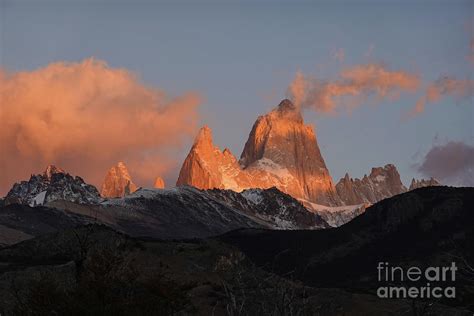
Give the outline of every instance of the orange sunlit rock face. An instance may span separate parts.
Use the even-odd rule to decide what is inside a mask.
[[[197,131],[199,95],[185,92],[182,96],[171,97],[162,91],[145,85],[136,76],[125,69],[110,67],[104,62],[92,58],[75,63],[57,62],[33,71],[10,73],[0,70],[0,153],[0,195],[6,193],[13,183],[52,163],[60,165],[70,172],[81,175],[88,182],[100,187],[104,172],[119,159],[126,160],[136,182],[152,187],[155,175],[164,175],[180,165],[175,153],[182,149]]]
[[[154,188],[162,189],[165,188],[165,184],[164,180],[161,177],[157,177],[155,180],[154,184]]]
[[[190,151],[183,164],[177,181],[177,185],[190,185],[202,189],[214,188],[225,189],[231,189],[236,191],[240,191],[242,186],[245,186],[250,183],[247,175],[241,171],[236,159],[228,149],[221,151],[218,147],[214,146],[212,138],[212,130],[207,126],[203,126],[199,132]]]
[[[111,198],[122,197],[132,193],[137,190],[137,186],[133,182],[131,178],[127,168],[123,162],[119,162],[117,165],[112,167],[108,172],[104,180],[101,191],[101,196],[107,198]]]
[[[212,133],[209,127],[205,126],[201,130],[181,169],[177,185],[190,185],[203,189],[217,188],[241,191],[247,188],[266,188],[275,187],[297,198],[328,205],[337,205],[342,204],[336,193],[335,188],[319,149],[312,127],[305,125],[299,110],[288,100],[283,100],[278,107],[269,113],[258,118],[253,127],[239,161],[232,154],[228,149],[221,151],[212,143]]]

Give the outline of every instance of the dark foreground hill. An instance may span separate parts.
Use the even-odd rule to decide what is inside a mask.
[[[105,226],[89,225],[31,239],[0,250],[0,314],[6,315],[231,315],[409,315],[427,308],[424,302],[378,299],[373,295],[352,292],[339,288],[322,288],[310,287],[288,275],[280,276],[258,267],[236,248],[216,240],[160,241],[141,240],[128,237]],[[429,305],[430,315],[471,315],[467,311],[435,303]]]
[[[381,202],[352,222],[340,228],[320,231],[298,231],[242,230],[229,233],[218,238],[175,241],[136,239],[117,232],[106,226],[91,225],[72,228],[27,240],[0,250],[0,314],[5,315],[168,315],[172,314],[229,315],[472,315],[473,289],[469,271],[473,257],[473,189],[428,188],[413,191]],[[446,262],[456,261],[459,267],[458,280],[455,284],[458,296],[452,300],[382,299],[375,295],[377,271],[376,264],[379,260],[401,265],[442,265]]]
[[[310,286],[344,288],[353,291],[374,294],[377,288],[382,285],[378,280],[377,266],[382,262],[386,262],[393,266],[400,266],[406,269],[413,266],[423,269],[433,266],[448,266],[454,262],[458,268],[455,285],[457,289],[456,298],[440,300],[447,304],[474,309],[474,188],[427,187],[419,189],[384,200],[367,209],[365,213],[340,228],[313,232],[301,231],[238,230],[224,235],[218,239],[236,246],[256,264],[283,275],[290,273]]]

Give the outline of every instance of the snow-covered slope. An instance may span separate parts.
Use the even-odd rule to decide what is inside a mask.
[[[327,223],[317,214],[309,212],[299,201],[275,188],[268,189],[248,189],[239,193],[229,190],[207,190],[206,193],[226,203],[231,207],[268,223],[275,229],[316,229],[329,227]]]
[[[327,222],[330,226],[334,227],[338,227],[347,223],[356,217],[360,215],[365,212],[366,207],[368,207],[368,204],[347,205],[345,206],[331,207],[314,203],[304,200],[300,200],[302,204],[306,207],[306,209],[318,215]]]
[[[271,229],[316,229],[330,227],[327,223],[316,214],[311,213],[296,200],[290,196],[274,188],[265,190],[259,189],[247,190],[240,193],[230,190],[201,190],[188,186],[183,186],[170,189],[140,189],[126,197],[106,200],[101,205],[106,209],[114,209],[119,213],[135,214],[140,218],[143,214],[152,215],[152,218],[141,219],[143,227],[157,220],[153,229],[158,230],[160,226],[172,235],[179,235],[187,231],[186,235],[199,227],[205,231],[219,233],[239,228],[252,227],[265,227]]]

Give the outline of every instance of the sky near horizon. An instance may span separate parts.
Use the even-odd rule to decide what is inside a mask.
[[[357,65],[378,64],[391,70],[409,72],[418,76],[421,82],[416,91],[402,91],[397,98],[369,98],[350,111],[332,114],[305,108],[305,122],[315,126],[321,151],[335,182],[347,172],[353,177],[361,177],[373,167],[393,163],[397,167],[406,186],[413,177],[426,176],[432,169],[419,167],[432,148],[449,144],[461,144],[468,160],[465,164],[472,173],[473,124],[474,120],[472,86],[468,85],[461,97],[443,97],[425,105],[424,111],[414,116],[406,115],[424,95],[426,87],[445,75],[460,80],[471,80],[474,68],[474,1],[443,1],[206,1],[10,1],[0,0],[0,65],[8,73],[31,72],[55,62],[80,62],[90,57],[105,62],[112,68],[126,69],[146,86],[159,88],[174,97],[192,91],[200,95],[197,125],[207,124],[212,128],[215,142],[222,149],[227,146],[236,156],[240,155],[251,128],[258,115],[266,113],[287,96],[288,87],[298,71],[307,76],[336,81],[341,72]],[[188,151],[193,138],[188,135],[177,150],[179,159],[178,170]],[[168,182],[175,180],[178,172],[175,165],[171,171],[163,171]],[[27,175],[41,170],[24,170]]]

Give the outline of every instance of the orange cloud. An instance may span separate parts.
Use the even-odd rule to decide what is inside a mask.
[[[434,103],[439,102],[441,98],[446,97],[452,97],[459,101],[470,96],[474,95],[474,80],[464,79],[458,79],[451,77],[444,76],[428,85],[426,89],[425,93],[417,102],[414,108],[410,111],[409,115],[412,116],[419,114],[423,112],[427,103]]]
[[[387,70],[384,66],[376,64],[365,64],[343,69],[339,74],[336,80],[330,81],[326,81],[313,78],[306,78],[301,72],[297,72],[295,78],[288,88],[288,96],[299,106],[311,108],[319,112],[328,113],[335,113],[340,107],[348,109],[359,105],[372,96],[379,100],[397,98],[400,92],[416,92],[421,81],[417,75],[403,71],[395,71]]]
[[[93,59],[88,59],[78,63],[57,62],[33,71],[12,73],[0,71],[0,119],[2,123],[0,127],[0,193],[5,193],[13,183],[43,169],[49,163],[56,164],[96,185],[100,184],[108,168],[118,161],[124,161],[129,165],[136,182],[140,184],[151,184],[156,175],[162,175],[175,166],[174,153],[194,134],[198,121],[197,108],[202,99],[195,93],[189,93],[173,98],[168,97],[164,92],[144,85],[130,71],[110,67],[104,62]]]

